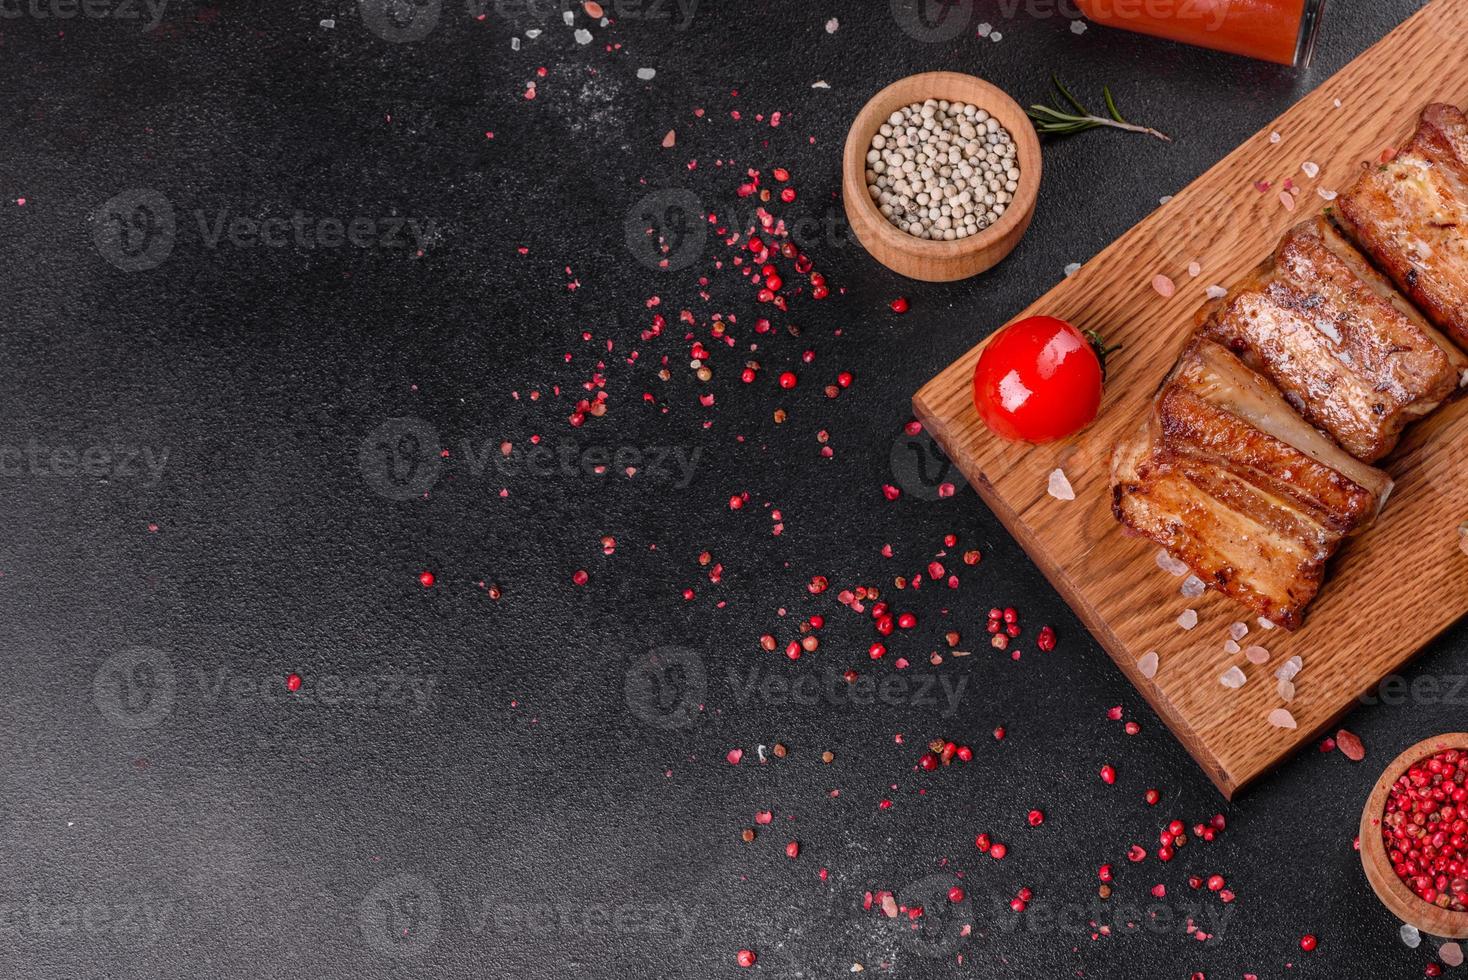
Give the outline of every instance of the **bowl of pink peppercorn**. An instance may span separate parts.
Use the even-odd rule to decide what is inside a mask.
[[[1423,740],[1405,751],[1386,768],[1367,800],[1360,826],[1360,854],[1365,873],[1378,898],[1401,920],[1426,934],[1451,939],[1468,939],[1468,733],[1450,733]]]

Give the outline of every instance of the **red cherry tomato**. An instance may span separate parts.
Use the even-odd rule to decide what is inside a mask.
[[[1039,443],[1059,439],[1079,431],[1095,419],[1101,400],[1104,375],[1100,351],[1089,336],[1063,320],[1039,315],[1018,321],[1002,329],[983,349],[974,373],[974,402],[979,415],[991,430],[1003,438]]]

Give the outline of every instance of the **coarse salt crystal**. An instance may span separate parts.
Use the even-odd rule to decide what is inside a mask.
[[[576,42],[580,45],[585,45],[590,43],[592,39],[591,31],[582,28],[576,30],[573,35]]]
[[[638,69],[637,74],[638,79],[645,81],[652,80],[656,75],[656,69],[645,67]]]
[[[1183,582],[1180,587],[1180,593],[1186,598],[1196,598],[1202,595],[1206,589],[1205,583],[1195,575],[1190,574]]]
[[[563,10],[562,15],[564,23],[568,26],[573,26],[575,21],[575,16],[573,11],[566,9],[568,10]]]
[[[1272,144],[1278,144],[1283,139],[1280,133],[1276,131],[1271,131],[1269,138],[1269,142]]]
[[[1279,199],[1283,207],[1288,211],[1293,211],[1295,208],[1295,200],[1292,194],[1288,191],[1282,191],[1279,194]]]
[[[1227,295],[1228,290],[1220,285],[1214,284],[1208,286],[1205,291],[1206,295],[1209,299],[1220,299]]]
[[[1195,278],[1201,274],[1202,268],[1200,263],[1196,261],[1193,261],[1188,264],[1187,270],[1190,277]]]
[[[1199,617],[1197,611],[1193,609],[1188,609],[1177,618],[1177,622],[1180,627],[1186,630],[1191,630],[1196,627]]]
[[[1292,713],[1286,709],[1278,708],[1271,711],[1267,718],[1270,725],[1281,728],[1288,729],[1294,729],[1298,727]]]
[[[1270,620],[1264,617],[1258,617],[1256,620],[1257,624],[1263,629],[1268,630],[1272,630],[1275,628],[1275,624]]]
[[[520,38],[514,35],[511,39],[511,44],[512,50],[517,52],[521,50]]]
[[[1160,550],[1156,553],[1155,561],[1159,568],[1175,576],[1184,575],[1188,570],[1187,564],[1173,557],[1165,550]]]
[[[823,80],[819,80],[814,82],[811,87],[815,89],[830,89],[830,84]]]
[[[1050,473],[1048,483],[1048,493],[1056,499],[1064,501],[1071,501],[1076,498],[1072,487],[1063,470],[1057,468]]]
[[[1292,702],[1295,696],[1295,687],[1291,681],[1280,678],[1277,682],[1277,691],[1282,700],[1288,702]]]
[[[1464,954],[1459,943],[1451,942],[1440,947],[1438,953],[1439,957],[1445,965],[1456,968],[1464,963]]]
[[[1159,205],[1165,205],[1169,203],[1174,199],[1174,195],[1165,195],[1159,198]]]
[[[331,29],[335,27],[336,23],[334,18],[328,18],[326,19],[322,19],[319,23],[320,27],[327,29]]]
[[[1285,662],[1276,672],[1276,676],[1283,680],[1293,680],[1303,668],[1303,663],[1302,659],[1299,655],[1295,655]]]
[[[1271,656],[1270,652],[1266,648],[1256,645],[1252,645],[1244,649],[1244,655],[1252,664],[1264,664],[1268,662]]]
[[[839,20],[835,17],[831,17],[825,24],[825,29],[828,34],[832,34],[836,33],[840,26]]]
[[[1319,165],[1311,161],[1307,161],[1301,164],[1301,170],[1308,178],[1313,179],[1318,176],[1319,170]]]
[[[538,28],[530,29],[525,31],[525,35],[528,39],[535,40],[542,34],[542,30]]]
[[[1082,34],[1086,31],[1087,27],[1086,23],[1081,20],[1075,20],[1071,22],[1070,28],[1072,32],[1078,35]]]
[[[1236,622],[1230,625],[1229,632],[1230,638],[1237,641],[1242,639],[1249,632],[1247,624],[1240,622]]]
[[[1002,40],[1003,36],[1002,32],[996,31],[992,31],[989,36],[991,41],[996,42],[996,43]]]
[[[1175,293],[1175,284],[1171,278],[1163,274],[1157,274],[1152,281],[1152,288],[1160,295],[1165,298],[1171,298]]]
[[[992,32],[993,28],[991,24],[987,22],[985,22],[978,25],[977,30],[977,35],[980,37],[987,37]]]
[[[1226,688],[1235,689],[1241,688],[1246,683],[1247,677],[1238,666],[1231,666],[1219,679],[1220,683]]]
[[[1341,99],[1337,98],[1333,100],[1333,104],[1334,108],[1341,108],[1343,103]]]
[[[1154,678],[1157,672],[1159,664],[1159,657],[1155,650],[1146,653],[1138,660],[1138,669],[1145,678],[1150,679]]]
[[[1419,930],[1415,927],[1409,924],[1403,924],[1399,931],[1399,935],[1403,944],[1410,948],[1415,949],[1419,947],[1421,943],[1421,936]]]
[[[1323,199],[1327,201],[1334,201],[1338,195],[1336,190],[1323,188],[1317,188],[1317,194]]]
[[[1080,270],[1082,264],[1075,262],[1067,264],[1064,268],[1064,273],[1068,278]]]
[[[665,148],[672,148],[676,143],[676,130],[669,130],[661,142],[661,145]]]
[[[1223,647],[1224,652],[1229,655],[1235,655],[1239,653],[1241,649],[1240,645],[1234,639],[1229,639],[1224,642]]]

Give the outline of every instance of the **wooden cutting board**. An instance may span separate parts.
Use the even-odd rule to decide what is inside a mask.
[[[1059,316],[1125,345],[1113,358],[1098,421],[1074,438],[1038,447],[1010,444],[989,434],[971,405],[971,373],[982,343],[926,384],[912,399],[917,416],[1140,691],[1228,797],[1302,745],[1309,743],[1468,610],[1468,556],[1460,552],[1458,527],[1468,516],[1468,399],[1460,400],[1410,430],[1396,454],[1384,464],[1398,484],[1378,525],[1344,546],[1300,631],[1263,630],[1245,608],[1211,591],[1191,601],[1180,594],[1181,579],[1158,568],[1156,544],[1125,536],[1110,511],[1109,452],[1121,435],[1139,425],[1151,398],[1183,347],[1209,284],[1229,286],[1269,254],[1286,229],[1327,205],[1317,191],[1347,188],[1363,164],[1408,137],[1423,106],[1434,100],[1468,105],[1468,0],[1435,0],[1023,312]],[[1251,627],[1241,645],[1263,644],[1273,657],[1261,667],[1223,651],[1230,624],[1239,620]],[[1295,654],[1304,658],[1294,701],[1286,706],[1276,691],[1275,669]],[[1064,503],[1047,494],[1047,476],[1059,466],[1071,481],[1077,499]],[[1236,663],[1249,677],[1242,690],[1224,689],[1217,678]],[[1265,718],[1276,707],[1288,707],[1299,725],[1294,731],[1271,726]],[[1150,649],[1159,652],[1160,668],[1150,681],[1136,663]],[[1151,285],[1159,272],[1176,281],[1177,294],[1166,300]],[[1186,632],[1176,621],[1190,607],[1200,614],[1196,628]],[[1293,212],[1279,198],[1286,177],[1296,186]],[[1321,168],[1314,179],[1301,170],[1307,160]],[[1202,266],[1196,278],[1186,270],[1194,260]]]

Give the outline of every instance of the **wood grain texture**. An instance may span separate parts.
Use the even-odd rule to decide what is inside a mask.
[[[1181,352],[1209,284],[1231,285],[1265,257],[1288,228],[1325,205],[1317,189],[1345,189],[1366,162],[1408,137],[1427,102],[1468,103],[1468,0],[1436,0],[1280,117],[1021,314],[1046,313],[1098,330],[1125,349],[1113,357],[1101,413],[1093,426],[1066,441],[1038,447],[1007,443],[989,434],[971,405],[971,372],[982,343],[926,384],[913,398],[915,413],[1126,674],[1228,797],[1325,729],[1468,610],[1468,561],[1459,549],[1457,527],[1468,515],[1468,401],[1460,400],[1410,429],[1395,454],[1382,464],[1398,482],[1379,524],[1343,547],[1301,630],[1262,630],[1242,607],[1213,592],[1191,601],[1179,595],[1180,580],[1155,566],[1156,544],[1126,536],[1111,514],[1108,469],[1112,445],[1139,424],[1153,394]],[[1277,666],[1296,653],[1305,660],[1291,709],[1299,728],[1273,728],[1265,717],[1282,703],[1273,678]],[[1251,625],[1244,647],[1256,642],[1272,651],[1270,663],[1258,667],[1223,652],[1229,626],[1239,620]],[[1070,503],[1047,495],[1047,475],[1063,467],[1078,497]],[[1237,663],[1250,678],[1240,690],[1224,689],[1217,677]],[[1157,650],[1162,665],[1152,681],[1143,677],[1135,664],[1149,650]],[[1177,294],[1166,300],[1151,287],[1158,272],[1177,281]],[[1278,194],[1286,177],[1297,187],[1297,207],[1287,211]],[[1200,614],[1194,631],[1180,629],[1175,619],[1190,606]],[[1300,170],[1306,160],[1321,167],[1313,180]],[[1255,189],[1258,179],[1274,182],[1268,193]],[[1203,267],[1195,279],[1186,270],[1192,260]]]
[[[1422,900],[1396,875],[1382,837],[1382,821],[1388,796],[1394,783],[1414,765],[1439,752],[1449,749],[1468,751],[1468,733],[1449,733],[1424,740],[1401,753],[1386,769],[1375,785],[1365,805],[1359,830],[1360,856],[1366,876],[1377,896],[1395,916],[1426,934],[1449,939],[1468,939],[1468,913],[1441,909]]]
[[[1023,109],[1003,91],[976,76],[952,72],[928,72],[902,78],[879,91],[859,112],[848,134],[843,156],[843,202],[850,225],[865,249],[887,268],[910,278],[932,282],[961,280],[993,267],[1013,250],[1031,223],[1041,181],[1042,159],[1038,138]],[[995,223],[973,236],[951,242],[920,239],[891,224],[871,198],[866,185],[866,156],[874,136],[895,110],[931,98],[962,102],[987,110],[1013,137],[1021,175],[1013,200]]]

